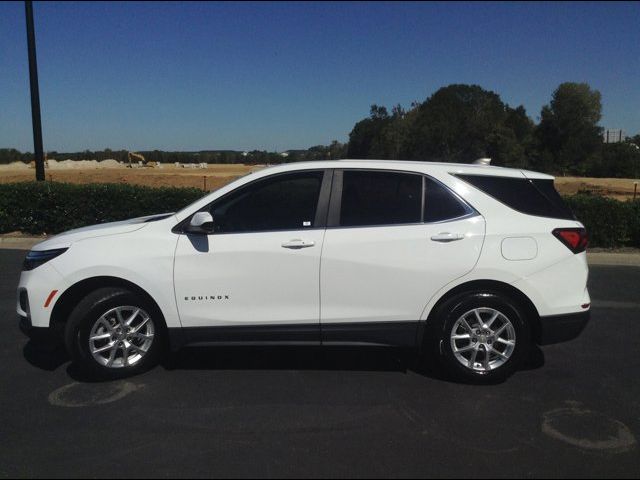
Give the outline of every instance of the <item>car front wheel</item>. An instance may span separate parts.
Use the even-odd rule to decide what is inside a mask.
[[[85,370],[103,377],[118,378],[134,375],[154,366],[158,361],[164,345],[164,324],[157,308],[130,291],[118,288],[102,288],[91,293],[80,302],[71,314],[66,328],[65,337],[67,348],[75,362]]]

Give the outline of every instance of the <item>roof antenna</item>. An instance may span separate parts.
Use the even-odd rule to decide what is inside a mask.
[[[491,158],[479,158],[473,162],[473,164],[478,165],[489,166],[491,162]]]

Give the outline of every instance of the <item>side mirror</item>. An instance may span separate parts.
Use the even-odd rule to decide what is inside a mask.
[[[213,218],[209,212],[200,211],[194,214],[185,229],[185,233],[200,234],[208,234],[213,233],[214,229],[214,223]]]

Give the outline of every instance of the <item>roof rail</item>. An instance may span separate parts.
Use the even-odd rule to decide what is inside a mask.
[[[473,162],[474,165],[478,165],[489,166],[491,162],[491,158],[479,158]]]

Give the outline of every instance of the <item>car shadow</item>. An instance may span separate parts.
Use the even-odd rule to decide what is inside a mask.
[[[531,349],[529,353],[528,357],[523,363],[519,370],[521,371],[534,370],[541,368],[545,365],[545,358],[544,353],[538,345],[534,345]]]
[[[373,371],[394,371],[403,372],[407,370],[410,352],[400,349],[371,347],[295,346],[218,346],[214,347],[186,347],[168,356],[162,364],[166,370],[189,369],[243,370],[350,370]]]
[[[40,369],[48,371],[54,371],[64,364],[71,360],[62,344],[41,343],[29,340],[23,348],[23,355],[27,362]]]
[[[435,380],[453,383],[461,383],[445,372],[438,363],[413,349],[383,347],[361,346],[221,346],[217,347],[188,347],[170,355],[161,364],[167,370],[313,370],[336,371],[373,371],[407,373],[412,372]],[[545,363],[544,352],[535,345],[519,370],[524,371],[541,368]]]
[[[186,347],[177,352],[169,353],[160,364],[166,371],[185,370],[258,370],[343,371],[372,371],[406,373],[412,372],[434,380],[450,383],[461,383],[445,372],[436,362],[412,349],[364,346],[219,346],[215,347]],[[23,349],[24,358],[32,365],[46,371],[55,371],[67,362],[66,372],[75,381],[91,383],[105,381],[85,372],[72,362],[62,345],[44,345],[29,341]],[[545,364],[544,353],[536,345],[520,370],[532,370],[540,368]]]

